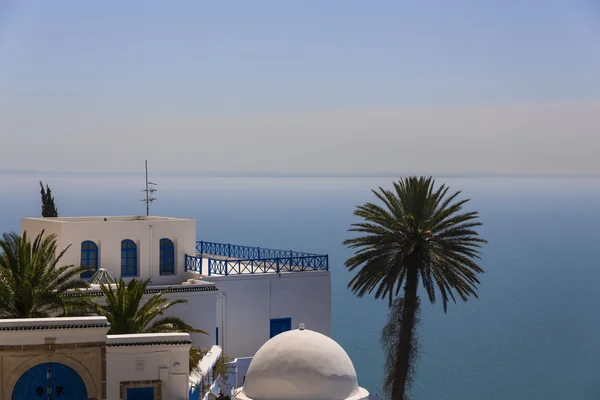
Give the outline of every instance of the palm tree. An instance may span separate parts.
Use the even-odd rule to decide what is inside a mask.
[[[378,205],[369,202],[356,208],[354,215],[363,218],[362,222],[353,224],[350,231],[363,235],[343,241],[345,245],[355,250],[354,255],[346,261],[345,265],[350,271],[359,270],[347,286],[359,297],[375,292],[375,298],[388,298],[393,325],[383,332],[384,344],[386,348],[392,347],[388,353],[388,368],[385,390],[393,400],[404,400],[410,379],[415,357],[415,329],[419,308],[418,288],[420,281],[431,303],[435,303],[436,296],[440,295],[445,312],[449,300],[456,302],[456,296],[466,302],[471,295],[477,297],[477,274],[484,272],[475,261],[479,256],[479,248],[485,242],[474,229],[481,225],[477,211],[463,211],[463,207],[469,200],[458,200],[459,192],[448,195],[449,188],[445,185],[435,188],[435,181],[430,177],[409,177],[396,182],[393,190],[380,189],[372,193],[384,204]],[[393,297],[398,295],[403,287],[402,298],[394,303]],[[390,332],[397,337],[390,342]]]
[[[81,273],[87,271],[87,267],[77,267],[72,265],[58,266],[68,247],[57,254],[56,235],[50,235],[44,236],[44,230],[31,243],[25,231],[22,236],[16,233],[3,233],[0,242],[0,305],[0,318],[34,318],[49,317],[68,314],[68,310],[79,310],[85,307],[89,300],[82,292],[79,296],[69,296],[68,291],[76,291],[87,288],[88,284],[78,278]]]
[[[189,326],[181,317],[169,316],[156,319],[157,317],[162,316],[164,311],[178,304],[183,304],[188,302],[182,299],[170,301],[163,296],[168,288],[154,295],[142,304],[142,298],[149,283],[149,279],[143,280],[133,279],[127,283],[121,278],[114,289],[111,285],[102,284],[101,289],[106,301],[106,305],[96,304],[96,311],[98,315],[105,316],[110,324],[109,334],[163,333],[176,332],[186,332],[207,333]]]

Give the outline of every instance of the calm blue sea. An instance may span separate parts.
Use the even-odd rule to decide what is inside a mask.
[[[535,399],[600,399],[600,179],[442,179],[472,200],[470,206],[480,211],[484,225],[480,232],[489,241],[482,260],[486,273],[481,277],[480,298],[465,304],[452,305],[445,315],[440,304],[432,305],[424,302],[420,334],[420,355],[412,399],[500,400]],[[378,338],[386,316],[386,303],[367,298],[357,299],[345,288],[350,277],[342,263],[351,254],[340,243],[348,236],[347,229],[354,220],[352,213],[355,206],[371,199],[370,188],[390,185],[392,178],[292,178],[181,178],[154,176],[159,185],[158,200],[152,207],[152,214],[196,219],[199,239],[328,253],[332,272],[333,336],[348,352],[357,370],[360,384],[372,392],[379,392],[381,385],[383,357]],[[18,230],[20,217],[40,215],[38,178],[50,182],[61,215],[127,215],[144,213],[141,191],[144,176],[24,175],[0,174],[0,231]]]

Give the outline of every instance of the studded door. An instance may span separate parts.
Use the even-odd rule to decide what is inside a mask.
[[[84,382],[78,374],[74,370],[67,366],[59,363],[44,363],[36,366],[25,372],[17,382],[13,391],[12,400],[87,400],[87,393]]]
[[[44,399],[45,400],[49,398],[47,392],[48,384],[49,364],[46,363],[35,366],[24,373],[17,382],[13,390],[12,400]]]
[[[64,364],[56,363],[51,363],[50,386],[51,400],[83,400],[87,399],[87,393],[85,385],[80,376],[72,369]]]

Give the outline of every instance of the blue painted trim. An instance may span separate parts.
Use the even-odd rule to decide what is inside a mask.
[[[152,400],[155,398],[154,387],[143,387],[139,388],[126,388],[126,398],[129,400]]]
[[[272,338],[278,334],[291,330],[291,325],[292,319],[290,318],[276,318],[274,319],[270,319],[270,338]]]
[[[98,247],[95,242],[88,240],[81,242],[81,254],[80,265],[82,266],[95,268],[95,271],[87,271],[80,274],[80,278],[85,279],[92,277],[94,273],[99,268]]]
[[[286,258],[275,258],[238,260],[234,259],[218,259],[207,257],[208,265],[208,275],[216,274],[223,275],[238,274],[271,273],[311,271],[328,271],[328,255],[322,256],[314,256]]]
[[[202,257],[200,256],[191,256],[186,254],[185,257],[185,271],[194,271],[200,273],[198,274],[202,274]]]
[[[215,343],[218,347],[219,343],[219,329],[220,328],[216,327],[216,343]]]
[[[175,275],[175,246],[172,240],[166,238],[162,238],[159,242],[159,275]]]
[[[126,277],[134,277],[138,275],[138,259],[137,244],[133,241],[129,239],[126,239],[121,242],[121,276]]]
[[[221,275],[265,273],[273,272],[324,271],[329,271],[328,255],[322,255],[310,253],[270,249],[200,241],[196,245],[196,250],[200,253],[196,257],[206,257],[208,262],[208,275],[217,274]],[[210,257],[210,255],[226,256],[234,259],[219,259]],[[186,256],[186,270],[197,270],[188,265],[188,258],[193,256]]]
[[[256,247],[245,246],[212,242],[198,241],[196,244],[196,251],[200,254],[209,254],[244,259],[280,258],[315,256],[323,256],[320,254],[284,250]]]

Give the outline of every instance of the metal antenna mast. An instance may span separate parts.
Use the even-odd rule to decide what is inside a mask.
[[[142,192],[145,192],[145,199],[140,200],[146,203],[146,216],[149,216],[149,204],[156,200],[157,199],[153,197],[153,193],[157,191],[158,190],[152,186],[157,186],[157,184],[153,183],[148,180],[148,167],[147,160],[145,160],[145,189],[142,190]]]

